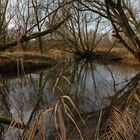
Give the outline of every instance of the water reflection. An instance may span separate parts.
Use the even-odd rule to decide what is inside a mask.
[[[54,107],[57,101],[62,95],[66,95],[70,97],[83,117],[89,128],[84,127],[75,110],[69,103],[71,110],[72,115],[79,127],[83,133],[83,136],[87,139],[91,139],[96,131],[95,127],[96,128],[101,110],[102,110],[102,119],[100,123],[100,127],[105,127],[105,123],[108,119],[112,110],[112,106],[116,106],[123,109],[127,106],[125,101],[130,97],[129,95],[132,91],[132,86],[134,90],[134,88],[138,87],[140,76],[136,74],[138,73],[138,70],[132,67],[124,65],[116,64],[102,64],[89,62],[84,60],[79,62],[72,62],[67,63],[59,64],[49,69],[39,72],[32,74],[23,75],[19,78],[13,77],[14,78],[4,77],[1,76],[0,81],[0,100],[1,108],[0,115],[7,115],[17,120],[19,120],[25,124],[29,124],[33,118],[37,116],[39,112],[44,110],[47,108]],[[54,122],[50,123],[50,119],[47,119],[45,122],[47,127],[46,132],[46,137],[51,140],[59,137],[55,127]],[[75,126],[69,119],[65,119],[67,131],[67,137],[70,137],[72,139],[79,139],[79,136],[75,130]],[[6,136],[6,138],[17,139],[17,135],[11,134],[13,135]],[[2,128],[1,133],[1,139],[2,137],[2,131],[6,131],[6,127],[1,123]],[[52,115],[51,120],[55,120]],[[54,136],[54,132],[56,133]]]
[[[65,93],[63,94],[69,95],[77,105],[78,106],[79,106],[81,111],[87,112],[94,111],[98,109],[102,106],[102,107],[107,105],[109,100],[106,100],[109,98],[119,91],[120,89],[124,87],[131,78],[136,75],[137,71],[132,68],[126,66],[120,67],[117,65],[110,65],[94,63],[84,61],[80,61],[80,64],[79,62],[75,63],[72,63],[62,70],[63,72],[59,78],[59,81],[57,85],[58,89],[56,92],[57,94],[59,89]]]

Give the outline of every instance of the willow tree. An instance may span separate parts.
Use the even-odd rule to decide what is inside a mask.
[[[94,53],[97,48],[100,45],[101,41],[105,35],[109,32],[103,33],[102,31],[104,27],[100,24],[103,21],[101,16],[95,13],[94,14],[89,10],[84,10],[84,6],[83,6],[77,1],[72,1],[70,4],[64,7],[63,8],[60,12],[59,14],[60,16],[65,14],[66,12],[72,16],[57,30],[57,32],[58,38],[62,40],[66,43],[66,49],[72,53],[76,56],[84,57],[88,58],[95,57],[95,55]]]

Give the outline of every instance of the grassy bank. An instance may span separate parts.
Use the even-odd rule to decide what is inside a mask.
[[[63,60],[68,59],[73,57],[76,61],[77,60],[85,58],[95,61],[100,62],[112,62],[110,63],[122,62],[130,65],[139,66],[139,63],[133,55],[128,52],[125,48],[119,47],[114,48],[110,51],[108,51],[105,49],[100,49],[96,50],[91,54],[89,54],[85,52],[82,53],[84,54],[76,54],[67,52],[62,49],[58,49],[57,47],[54,47],[44,54],[40,54],[37,52],[5,52],[0,54],[0,73],[4,73],[9,72],[16,73],[19,71],[31,71],[35,69],[38,69],[47,67],[56,64],[56,60],[60,61]]]
[[[33,70],[47,67],[52,66],[55,64],[56,64],[56,60],[46,55],[38,54],[39,53],[23,52],[11,52],[13,53],[8,52],[6,53],[2,53],[0,56],[0,73],[5,73],[10,72],[15,73],[23,71],[23,72],[27,71],[31,71]]]

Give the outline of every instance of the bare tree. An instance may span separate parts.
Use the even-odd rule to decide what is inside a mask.
[[[7,35],[6,31],[7,33],[7,28],[6,13],[7,9],[9,0],[5,0],[5,1],[0,0],[0,41],[3,43],[7,42],[6,41],[6,33]]]
[[[13,41],[7,42],[0,42],[0,50],[4,50],[6,49],[14,46],[17,45],[18,39],[20,43],[27,42],[32,39],[35,38],[40,38],[39,40],[40,52],[42,53],[43,51],[41,37],[51,33],[58,29],[70,16],[67,14],[64,15],[66,16],[62,16],[57,20],[52,21],[54,22],[50,22],[50,17],[59,11],[66,3],[63,2],[65,1],[54,0],[46,1],[42,1],[40,0],[40,2],[36,1],[26,0],[27,1],[21,0],[17,0],[19,1],[14,2],[11,0],[9,0],[12,5],[13,8],[14,6],[14,9],[11,9],[14,14],[14,16],[10,23],[10,24],[14,26],[9,30],[13,30],[13,34],[11,34],[11,40]],[[20,34],[17,39],[16,34],[16,33],[17,29],[20,33]],[[52,23],[50,24],[45,24],[47,23]]]
[[[79,0],[79,3],[85,7],[84,11],[89,10],[97,14],[98,14],[107,19],[110,21],[115,33],[115,36],[127,49],[129,51],[137,58],[139,59],[140,57],[140,43],[139,32],[140,26],[139,22],[140,18],[133,8],[134,6],[137,11],[139,6],[139,2],[135,2],[131,0],[108,0],[90,1],[85,2]]]
[[[32,0],[33,10],[34,8],[34,13],[36,21],[38,32],[42,31],[41,30],[40,22],[39,22],[41,14],[41,10],[37,7],[39,7],[39,2],[41,1],[33,0]],[[40,35],[38,38],[38,43],[40,51],[40,53],[44,53],[43,52],[42,44],[41,37]]]
[[[71,17],[66,23],[57,30],[58,34],[58,37],[62,39],[67,44],[68,50],[77,55],[78,55],[86,57],[92,57],[94,52],[93,52],[98,46],[100,42],[100,41],[106,33],[103,33],[102,31],[104,27],[101,26],[100,22],[102,21],[102,17],[99,15],[90,11],[91,10],[84,10],[84,7],[78,2],[73,1],[69,6],[70,7],[63,7],[63,11],[61,11],[62,13],[65,11],[67,11],[71,16]]]
[[[138,23],[132,11],[133,10],[129,8],[124,1],[119,0],[115,3],[112,2],[114,1],[109,1],[105,0],[106,7],[107,11],[107,14],[115,31],[116,35],[115,35],[120,41],[135,57],[139,59],[140,57],[140,52],[139,54],[140,48],[140,40],[138,36],[137,30],[135,31],[133,30],[135,30],[132,26],[132,25],[129,21],[130,17],[136,23],[135,28],[139,25],[136,24]],[[122,34],[124,34],[130,41],[129,46],[126,41],[126,40],[123,39]]]

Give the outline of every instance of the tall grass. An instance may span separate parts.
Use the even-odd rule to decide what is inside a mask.
[[[129,93],[127,92],[125,93],[117,99],[118,98],[114,99],[119,101],[115,101],[115,104],[112,105],[110,109],[109,116],[106,122],[105,127],[100,127],[100,133],[101,134],[96,133],[94,138],[96,140],[134,140],[135,140],[137,133],[140,129],[140,120],[139,116],[140,112],[139,113],[140,107],[140,98],[139,94],[140,90],[140,86],[138,82],[138,85],[134,88],[133,89],[131,84],[131,92]],[[99,123],[101,121],[100,117],[99,119]],[[98,134],[98,137],[96,137],[97,134]],[[104,117],[103,115],[102,117]]]
[[[33,140],[37,139],[42,140],[46,140],[46,120],[45,122],[46,117],[50,117],[55,116],[53,117],[54,119],[53,124],[55,124],[55,129],[58,135],[59,136],[56,136],[57,139],[66,140],[68,139],[68,134],[65,122],[67,117],[75,126],[79,135],[80,140],[84,140],[82,133],[79,126],[74,117],[71,110],[70,106],[70,104],[77,113],[79,117],[86,127],[86,124],[80,114],[80,113],[76,107],[73,102],[70,98],[71,97],[65,96],[61,96],[58,100],[54,108],[50,108],[43,111],[40,111],[38,115],[36,117],[32,117],[32,120],[27,123],[24,128],[22,128],[21,134],[19,138],[19,139],[26,140]],[[16,123],[11,123],[11,124],[7,132],[7,134],[13,131]]]
[[[136,76],[127,84],[126,90],[124,89],[115,94],[112,98],[111,103],[107,110],[103,108],[98,111],[101,113],[96,113],[98,117],[98,121],[96,124],[96,129],[94,134],[93,132],[93,136],[92,139],[97,140],[135,140],[137,133],[140,129],[140,120],[139,116],[140,112],[140,95],[139,97],[140,87],[139,78],[140,77]],[[88,131],[89,129],[87,123],[76,106],[72,99],[68,96],[63,95],[59,97],[56,103],[53,107],[46,108],[45,110],[39,111],[38,115],[31,116],[30,119],[27,124],[23,127],[21,132],[20,139],[25,140],[36,140],[34,139],[44,140],[49,139],[47,132],[46,133],[47,129],[54,129],[54,139],[66,140],[71,139],[70,129],[72,129],[76,132],[77,132],[78,137],[76,136],[77,139],[82,140],[88,140],[82,132],[82,129],[80,124],[79,123],[79,119],[81,123],[82,121],[83,126],[87,128]],[[8,130],[8,134],[15,127],[15,123],[11,123],[11,124]],[[59,76],[62,76],[70,85],[70,81],[65,77],[61,75]],[[57,86],[58,81],[59,83],[59,78],[56,82],[54,89],[54,91]],[[49,120],[49,124],[45,122]]]

